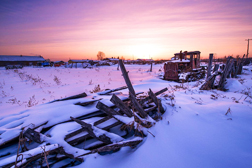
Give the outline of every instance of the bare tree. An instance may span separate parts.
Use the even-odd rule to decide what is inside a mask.
[[[103,52],[99,51],[97,55],[97,59],[99,60],[103,60],[105,58],[105,54]]]
[[[125,59],[122,55],[120,59],[122,60],[126,60]]]

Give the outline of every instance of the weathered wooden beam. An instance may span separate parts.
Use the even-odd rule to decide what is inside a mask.
[[[89,134],[90,136],[107,144],[109,144],[113,143],[113,140],[108,136],[112,135],[114,137],[119,137],[119,136],[115,134],[107,132],[108,131],[102,130],[96,127],[75,118],[71,117],[70,118],[75,121],[79,124],[84,128],[86,128],[86,130]],[[97,135],[97,131],[101,132]],[[123,138],[120,137],[122,140]]]
[[[135,94],[136,96],[135,91],[133,87],[129,78],[128,73],[126,70],[122,60],[120,58],[119,63],[120,67],[122,72],[122,74],[124,78],[126,83],[129,90],[129,92],[131,92],[135,97]]]
[[[150,96],[148,97],[152,97],[151,98],[157,107],[158,107],[160,113],[161,112],[163,114],[165,110],[164,111],[163,107],[161,103],[161,99],[160,101],[152,91],[150,88],[148,94]]]
[[[95,122],[94,123],[93,125],[96,126],[112,118],[111,116],[107,116]]]
[[[209,76],[206,80],[204,84],[200,87],[200,90],[209,90],[213,89],[213,85],[217,74],[212,74],[214,75]]]
[[[139,114],[142,118],[146,118],[147,116],[147,114],[142,107],[138,101],[137,101],[135,96],[130,92],[129,91],[130,95],[130,98],[133,105],[138,112]]]
[[[149,121],[145,120],[144,121],[138,117],[139,116],[134,115],[134,121],[141,125],[142,126],[146,128],[150,128],[151,127],[155,124]]]
[[[99,92],[96,94],[103,95],[107,95],[113,92],[125,89],[129,88],[126,86],[122,86],[124,87],[120,87],[115,89],[107,90],[100,92]]]
[[[213,57],[213,54],[211,54],[213,53],[209,54],[209,59],[207,73],[207,79],[211,74],[211,70]]]
[[[40,144],[43,142],[41,135],[39,132],[37,132],[30,128],[29,128],[24,132],[23,136],[28,138],[30,140]]]
[[[140,100],[140,104],[144,104],[143,103],[150,100],[152,98],[149,96],[145,98]],[[155,93],[156,97],[157,96],[163,93],[169,89],[167,88],[165,88]]]
[[[65,140],[70,138],[81,133],[82,132],[87,130],[85,128],[81,128],[77,130],[66,135],[64,139],[65,139]],[[94,121],[94,126],[96,126],[112,118],[113,117],[108,116],[106,117],[105,117],[95,122]]]
[[[215,64],[214,69],[214,71],[212,72],[214,72],[218,71],[219,65],[220,64]]]
[[[115,151],[121,148],[126,146],[130,146],[131,148],[135,148],[138,144],[142,142],[144,140],[141,138],[137,137],[131,140],[128,140],[117,143],[111,144],[101,147],[97,149],[91,150],[91,152],[83,154],[77,157],[79,157],[84,156],[90,154],[96,153],[99,152],[114,151]]]
[[[87,132],[88,132],[90,136],[103,142],[107,144],[111,144],[112,142],[109,137],[108,138],[105,134],[99,135],[101,136],[96,136],[93,129],[91,124],[86,123],[82,121],[72,117],[70,117],[70,118],[79,124],[84,128],[85,128]]]
[[[154,106],[146,109],[144,109],[146,113],[148,113],[156,109],[157,107],[158,106]]]
[[[235,62],[237,62],[236,65],[234,77],[237,78],[238,71],[240,66],[241,60],[239,57],[238,60]]]
[[[68,97],[61,99],[57,99],[53,101],[52,101],[48,103],[52,103],[58,101],[63,101],[73,99],[82,98],[87,96],[87,95],[84,91],[83,93],[76,95]]]
[[[227,61],[226,65],[221,78],[218,86],[218,89],[223,90],[224,90],[224,87],[225,81],[233,65],[234,59],[232,59],[229,57]]]
[[[20,162],[20,160],[17,161],[17,166],[20,167],[24,167],[24,168],[28,166],[30,167],[31,166],[30,164],[35,161],[43,157],[44,157],[44,152],[46,152],[46,156],[47,155],[61,154],[69,158],[73,159],[77,161],[83,162],[84,161],[82,158],[78,157],[74,157],[73,155],[66,152],[65,151],[63,147],[58,146],[58,144],[53,144],[57,147],[50,148],[50,146],[54,146],[52,145],[44,146],[44,150],[41,149],[41,146],[37,147],[37,149],[32,149],[29,151],[24,152],[19,154],[23,158]],[[8,168],[6,167],[15,167],[16,161],[16,156],[12,156],[8,158],[5,159],[7,160],[2,160],[2,164],[1,162],[0,165],[2,167]]]
[[[74,145],[73,146],[78,144],[82,142],[91,138],[92,138],[88,133],[84,135],[77,138],[71,140],[67,139],[65,139],[70,145]],[[123,123],[119,121],[118,121],[112,124],[102,128],[102,129],[107,131],[112,128],[121,124]]]
[[[114,104],[125,114],[129,117],[132,117],[132,112],[129,108],[129,107],[124,104],[123,101],[114,94],[113,94],[111,99],[109,100]]]
[[[193,68],[193,54],[191,54],[190,57],[190,64],[192,70]]]
[[[68,140],[71,145],[75,144],[77,142],[81,142],[79,141],[84,140],[92,137],[87,133],[87,134],[86,138],[85,135],[81,137],[78,137],[81,139],[75,139],[70,141],[67,139],[71,139],[70,138],[75,136],[87,130],[85,128],[81,128],[77,130],[70,133],[66,135],[64,139],[67,141]],[[106,117],[105,117],[93,123],[95,124],[92,125],[96,126],[112,118],[113,117],[108,116]],[[105,127],[98,127],[100,128],[107,131],[111,128],[112,128],[123,123],[119,122],[116,122],[112,124]]]
[[[243,64],[245,56],[245,53],[242,58],[239,66],[238,73],[236,73],[240,75],[242,72]]]
[[[93,100],[85,102],[78,102],[74,104],[77,105],[86,106],[94,103],[101,100],[102,99],[96,99],[98,100]]]
[[[156,97],[157,96],[163,93],[169,89],[167,88],[165,88],[155,93]]]
[[[119,115],[120,115],[120,113],[116,111],[104,104],[100,102],[98,102],[96,108],[97,108],[108,115],[108,116]]]
[[[132,139],[134,140],[131,140],[127,141],[114,144],[109,145],[96,149],[92,150],[92,153],[103,152],[110,151],[114,151],[121,148],[122,147],[129,146],[133,148],[137,146],[137,145],[143,141],[144,140],[140,138],[136,138],[136,140]]]

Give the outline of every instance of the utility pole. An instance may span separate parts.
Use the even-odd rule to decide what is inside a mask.
[[[248,58],[249,52],[249,40],[252,40],[252,39],[247,39],[244,41],[248,41],[247,49],[247,53],[246,58]]]

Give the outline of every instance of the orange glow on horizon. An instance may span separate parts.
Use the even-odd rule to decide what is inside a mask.
[[[111,0],[105,1],[78,1],[60,1],[56,3],[49,1],[45,2],[41,1],[14,2],[8,1],[2,3],[0,7],[1,17],[0,22],[2,26],[0,28],[0,55],[41,55],[54,61],[61,60],[67,61],[69,59],[95,59],[98,51],[104,52],[107,57],[119,57],[123,56],[126,59],[135,59],[140,58],[151,59],[168,59],[181,50],[186,51],[201,51],[201,58],[208,57],[209,53],[215,53],[216,58],[231,55],[242,55],[246,53],[247,43],[244,39],[252,38],[252,1],[245,0],[241,1],[236,0],[232,1],[193,1],[189,2],[184,0],[172,1],[137,1],[129,0],[115,1]]]

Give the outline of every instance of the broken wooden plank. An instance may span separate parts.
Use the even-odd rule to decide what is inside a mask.
[[[156,109],[157,107],[158,106],[154,106],[146,109],[144,109],[146,113],[148,113]]]
[[[165,88],[155,93],[156,97],[157,96],[163,93],[169,89],[167,88]],[[151,100],[151,97],[149,96],[145,98],[140,100],[140,104],[142,104],[147,101]]]
[[[84,91],[83,93],[76,95],[68,97],[61,99],[57,99],[50,102],[48,103],[52,103],[58,101],[62,101],[74,99],[86,97],[87,95]]]
[[[130,95],[130,98],[133,105],[138,112],[139,114],[142,118],[146,118],[147,116],[147,114],[142,107],[138,101],[137,101],[135,96],[130,92],[129,91]]]
[[[82,132],[86,130],[85,128],[81,128],[77,130],[70,133],[66,135],[64,139],[65,139],[65,140],[70,138],[76,135],[81,133]],[[94,126],[98,125],[112,118],[113,117],[107,116],[99,120],[94,122]]]
[[[104,104],[100,102],[98,102],[96,108],[97,108],[108,115],[109,116],[118,115],[122,115],[120,113],[116,111]]]
[[[102,97],[101,99],[93,100],[85,102],[78,102],[74,104],[77,105],[86,106],[94,103],[98,101],[102,100]]]
[[[218,71],[219,65],[220,64],[215,64],[213,72],[214,72]]]
[[[217,73],[214,73],[214,74],[208,77],[205,82],[200,88],[200,90],[209,90],[213,89],[214,80],[215,80]]]
[[[1,148],[12,143],[18,142],[18,139],[20,138],[18,138],[20,134],[21,131],[22,133],[22,129],[20,129],[18,133],[17,131],[15,134],[16,135],[9,139],[2,139],[2,137],[0,137],[0,148]],[[49,122],[47,121],[41,124],[36,126],[32,125],[27,126],[30,127],[33,129],[37,129],[37,128],[45,125]]]
[[[238,73],[236,73],[240,75],[242,72],[243,65],[245,56],[245,54],[244,54],[239,65],[238,69]]]
[[[225,82],[228,75],[231,70],[232,67],[234,62],[234,59],[232,59],[229,57],[227,61],[226,65],[220,80],[218,87],[218,89],[223,90],[225,90],[224,87]]]
[[[163,114],[165,110],[164,109],[162,105],[161,100],[158,99],[154,93],[153,93],[151,89],[149,89],[148,95],[150,96],[148,97],[152,97],[151,98],[157,107],[158,107],[160,113],[161,112]]]
[[[77,138],[72,137],[74,138],[71,137],[67,139],[65,137],[65,139],[69,144],[73,146],[74,145],[76,145],[82,142],[91,138],[93,138],[87,133],[82,136],[78,136]],[[104,130],[109,131],[109,129],[113,128],[114,127],[122,124],[122,122],[118,121],[114,123],[105,127],[100,128]]]
[[[30,140],[40,144],[42,143],[44,138],[43,139],[44,134],[41,138],[42,133],[41,135],[39,132],[37,132],[30,128],[29,128],[24,132],[23,136],[28,138]]]
[[[213,54],[211,54],[213,53],[209,54],[209,59],[207,73],[207,79],[211,74],[211,70],[213,57]]]
[[[74,157],[73,155],[66,152],[65,151],[63,147],[61,147],[57,144],[50,144],[52,145],[47,145],[42,147],[40,146],[38,147],[25,152],[20,153],[19,155],[23,157],[17,158],[17,156],[16,155],[3,159],[0,163],[0,167],[10,167],[15,166],[15,162],[18,166],[19,167],[24,167],[28,166],[31,162],[35,161],[40,158],[43,157],[44,157],[44,152],[48,153],[46,154],[48,155],[57,154],[61,154],[67,157],[74,159],[78,161],[83,162],[83,159],[78,157]],[[18,159],[17,161],[15,160]],[[20,160],[21,159],[23,160]]]
[[[241,60],[239,57],[237,61],[236,60],[236,65],[235,70],[234,77],[237,78],[238,71],[240,66]]]
[[[133,87],[129,78],[128,73],[126,70],[122,60],[120,58],[119,63],[120,67],[122,72],[122,74],[124,78],[126,83],[129,90],[129,92],[130,92],[135,96],[136,95]]]
[[[110,93],[121,90],[129,88],[126,86],[122,86],[124,87],[115,88],[117,89],[106,90],[102,92],[99,92],[96,94],[101,95],[108,95]]]
[[[124,104],[123,101],[114,94],[113,94],[111,99],[109,100],[114,104],[125,114],[129,117],[132,117],[132,112],[129,108],[129,107]]]
[[[96,126],[112,118],[111,116],[107,116],[95,122],[94,123],[93,125]]]
[[[143,139],[138,137],[135,138],[131,140],[121,142],[114,144],[109,145],[96,149],[92,150],[92,153],[103,152],[110,151],[114,151],[123,147],[128,146],[132,147],[133,148],[137,146],[137,145],[143,141]]]
[[[117,135],[106,131],[98,128],[90,124],[84,122],[75,118],[71,117],[70,118],[75,121],[79,124],[84,128],[86,128],[86,130],[89,134],[90,136],[107,144],[110,144],[114,142],[115,141],[119,141],[123,140],[123,138]]]
[[[118,143],[112,144],[107,145],[99,148],[97,149],[91,150],[91,152],[83,154],[77,157],[79,157],[84,156],[90,154],[104,152],[113,151],[117,151],[119,149],[123,147],[130,146],[128,147],[134,148],[140,143],[143,141],[143,138],[137,137],[133,138],[135,139],[130,140],[126,140]]]

